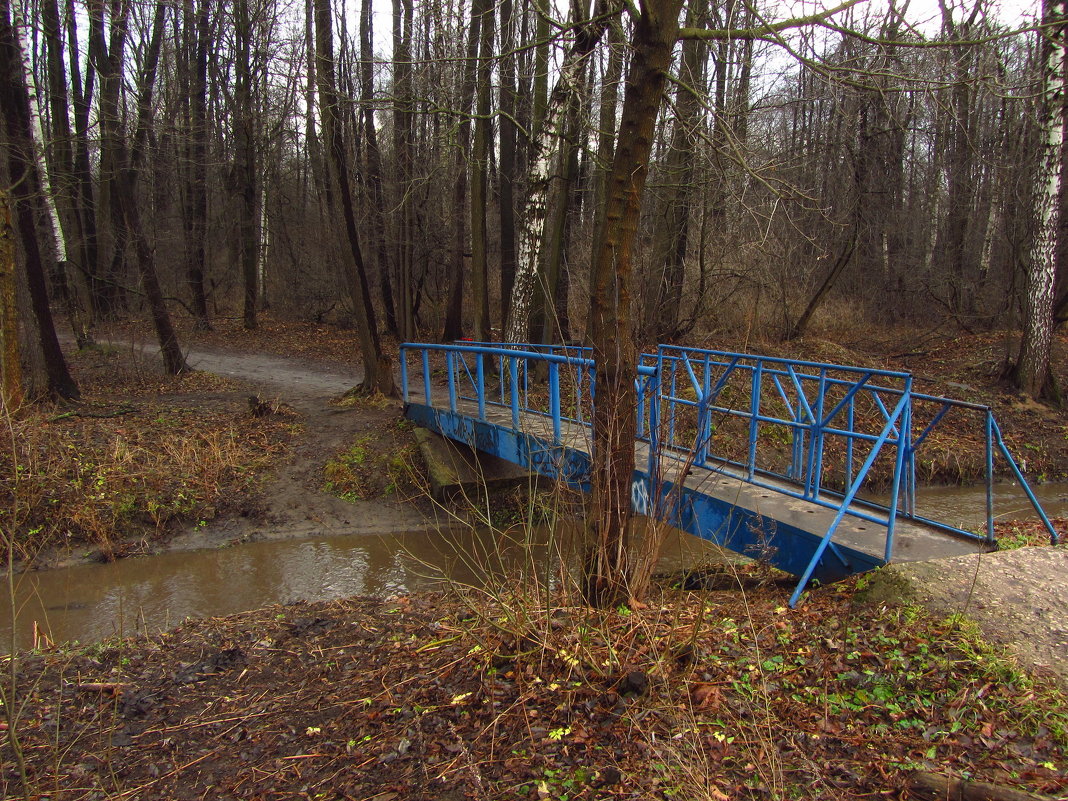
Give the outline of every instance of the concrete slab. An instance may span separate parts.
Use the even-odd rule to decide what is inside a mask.
[[[442,502],[464,497],[479,498],[488,490],[498,491],[531,484],[535,480],[526,469],[491,454],[482,453],[426,429],[418,428],[415,432],[417,443],[428,469],[432,494],[435,500]]]

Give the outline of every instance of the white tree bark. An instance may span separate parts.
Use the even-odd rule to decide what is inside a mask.
[[[582,77],[586,59],[592,52],[609,23],[609,15],[622,6],[617,0],[606,3],[598,2],[593,19],[580,29],[561,66],[559,76],[550,96],[541,128],[536,132],[530,147],[530,181],[528,193],[519,215],[521,223],[517,238],[516,274],[509,316],[504,333],[504,342],[522,342],[526,340],[539,260],[543,242],[550,184],[556,151],[564,128],[566,112],[583,86]]]
[[[1061,157],[1065,142],[1065,130],[1062,111],[1065,102],[1066,26],[1068,19],[1068,0],[1043,0],[1043,34],[1046,53],[1041,116],[1043,150],[1035,184],[1036,232],[1030,256],[1025,304],[1025,328],[1016,374],[1017,384],[1020,389],[1033,397],[1041,396],[1049,383],[1051,345],[1052,341],[1054,287],[1056,271],[1055,259],[1060,211]]]
[[[27,38],[28,24],[22,10],[17,4],[12,4],[13,26],[17,34],[21,60],[29,97],[35,158],[48,215],[50,228],[50,238],[54,247],[54,256],[57,262],[65,262],[67,258],[66,247],[59,216],[45,161],[45,139],[42,123],[42,116],[38,99],[39,93],[30,59]]]

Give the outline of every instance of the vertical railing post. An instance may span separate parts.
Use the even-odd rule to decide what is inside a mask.
[[[757,359],[753,368],[751,386],[750,420],[749,441],[747,468],[748,480],[753,480],[755,473],[755,466],[759,427],[760,406],[762,387],[763,360]]]
[[[561,440],[560,394],[559,377],[559,362],[551,361],[548,366],[549,373],[550,414],[552,418],[554,445],[559,445]]]
[[[513,429],[518,430],[520,426],[519,413],[518,361],[518,358],[513,356],[508,358],[509,366],[510,400]]]
[[[485,376],[484,371],[484,354],[480,352],[476,354],[476,377],[479,420],[486,420]]]
[[[699,408],[698,435],[699,441],[699,449],[696,455],[695,464],[703,466],[709,462],[713,432],[713,421],[711,409],[711,356],[706,353],[703,360],[701,377],[701,385],[699,389],[702,404]]]
[[[993,432],[993,412],[988,408],[985,415],[984,425],[985,431],[985,443],[986,451],[985,455],[986,469],[985,481],[986,489],[986,541],[991,544],[995,543],[994,520],[994,499]]]
[[[403,347],[401,347],[399,356],[400,360],[402,394],[403,402],[407,405],[409,401],[408,371],[407,368],[407,350]]]
[[[816,426],[813,437],[814,462],[811,477],[813,489],[812,495],[814,499],[819,497],[822,486],[822,471],[825,442],[824,427],[824,415],[826,406],[827,376],[826,368],[820,368],[817,409],[815,414],[816,420]]]
[[[800,481],[803,473],[802,463],[804,459],[805,431],[803,424],[804,404],[799,396],[796,406],[796,410],[793,414],[791,463],[788,476],[796,481]]]
[[[845,473],[844,487],[849,487],[852,481],[854,454],[855,416],[855,405],[856,395],[850,398],[847,414],[847,422],[849,434],[846,444]]]
[[[651,485],[656,488],[659,482],[653,480],[658,476],[659,456],[659,398],[660,390],[659,383],[661,358],[658,354],[656,373],[652,376],[647,377],[646,383],[648,398],[649,409],[647,417],[649,428],[649,452],[647,469]],[[658,495],[660,490],[657,488],[653,494]]]
[[[895,464],[889,504],[886,540],[884,558],[886,562],[890,562],[893,554],[893,547],[898,507],[899,492],[902,479],[906,453],[911,445],[911,407],[912,399],[911,394],[912,380],[911,375],[906,378],[901,401],[904,405],[897,423],[898,431],[896,445]]]
[[[452,351],[446,351],[446,368],[448,385],[449,401],[450,411],[455,414],[457,410],[456,380],[455,371],[455,353]]]
[[[425,347],[421,351],[421,355],[423,380],[424,398],[426,405],[432,406],[431,391],[431,385],[429,359],[429,352]]]

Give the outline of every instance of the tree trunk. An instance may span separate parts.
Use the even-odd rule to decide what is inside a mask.
[[[97,207],[90,158],[89,127],[96,72],[91,60],[86,59],[84,83],[82,77],[78,46],[77,17],[74,7],[74,0],[67,0],[66,9],[71,97],[74,115],[73,158],[75,207],[84,234],[81,266],[88,290],[90,311],[94,321],[102,316],[106,308],[105,288],[99,274],[98,255]]]
[[[259,215],[258,201],[259,189],[259,169],[255,136],[255,110],[253,92],[254,77],[251,73],[252,22],[248,0],[235,0],[234,9],[235,57],[234,127],[235,155],[233,184],[238,197],[237,236],[238,258],[243,289],[243,327],[249,330],[257,328],[258,273],[260,240],[258,229]]]
[[[0,188],[0,393],[5,413],[9,413],[21,405],[23,398],[19,340],[19,326],[17,302],[16,258],[15,235],[12,228],[7,192]]]
[[[700,102],[696,94],[704,81],[705,43],[698,40],[685,40],[683,44],[680,83],[675,94],[676,119],[664,170],[664,219],[657,229],[653,250],[653,264],[650,273],[656,283],[649,290],[647,300],[646,330],[650,339],[657,342],[672,341],[678,334],[689,233],[696,157],[695,146],[700,118]],[[693,0],[687,10],[687,25],[691,27],[704,23],[706,0]]]
[[[467,250],[467,232],[466,219],[468,168],[467,162],[471,125],[470,113],[475,91],[477,58],[479,47],[481,26],[486,19],[489,4],[488,0],[472,0],[466,58],[459,79],[459,105],[457,109],[459,116],[455,162],[456,177],[453,189],[453,249],[449,273],[446,315],[442,338],[445,342],[463,338],[464,263]]]
[[[509,317],[516,266],[516,230],[514,189],[516,174],[516,152],[517,132],[514,120],[516,112],[516,55],[513,51],[515,39],[512,0],[500,0],[501,29],[500,96],[501,116],[499,134],[500,143],[499,186],[500,226],[500,272],[501,292],[500,319],[502,326]]]
[[[480,58],[478,67],[476,115],[471,170],[471,257],[473,309],[473,334],[476,341],[487,341],[490,337],[488,270],[488,182],[490,141],[492,134],[491,122],[489,118],[494,20],[492,5],[486,4],[480,24]]]
[[[335,82],[332,24],[332,10],[329,0],[314,0],[314,10],[316,37],[316,65],[325,154],[328,168],[328,207],[345,232],[347,247],[343,256],[345,275],[357,323],[364,368],[362,391],[396,395],[390,362],[381,349],[357,227],[349,176],[348,151],[340,131],[337,111],[338,103]]]
[[[620,7],[615,0],[598,0],[592,19],[577,28],[574,41],[561,64],[558,80],[549,99],[543,119],[530,145],[529,154],[529,182],[527,195],[520,218],[521,226],[518,238],[517,268],[510,316],[505,326],[504,341],[521,342],[528,332],[534,288],[543,243],[551,176],[556,145],[560,139],[567,110],[571,107],[572,101],[581,91],[586,59],[593,50],[611,21],[613,12]]]
[[[210,34],[208,13],[210,0],[185,0],[183,34],[189,77],[188,113],[186,123],[184,178],[184,217],[186,275],[196,327],[200,330],[210,330],[205,283],[208,202],[207,183],[208,120],[207,113],[207,77]]]
[[[59,344],[49,306],[45,275],[34,216],[33,198],[41,191],[34,148],[28,91],[24,81],[21,53],[13,26],[9,0],[0,0],[0,144],[3,150],[4,169],[10,189],[18,236],[23,248],[25,273],[45,371],[43,391],[47,395],[73,399],[79,397],[79,389],[71,376]]]
[[[586,602],[595,607],[609,607],[641,596],[648,576],[628,575],[629,565],[627,535],[631,512],[631,485],[635,460],[637,357],[631,315],[632,257],[656,122],[677,33],[681,0],[647,0],[634,24],[633,50],[613,164],[607,187],[603,227],[597,236],[598,248],[591,266],[590,335],[596,367],[596,400],[593,424],[592,487],[586,524],[587,537],[581,584]]]
[[[383,185],[381,153],[379,147],[375,119],[373,71],[374,61],[372,0],[363,0],[360,18],[360,74],[367,180],[370,193],[370,212],[379,287],[387,332],[395,336],[399,335],[398,317],[393,289],[393,271],[390,264],[385,213],[386,199]]]
[[[413,10],[412,0],[393,0],[394,93],[392,122],[394,158],[396,162],[395,227],[395,262],[400,285],[399,312],[400,339],[410,341],[417,337],[416,322],[417,290],[415,286],[413,256],[414,214],[412,192],[412,164],[413,110],[411,66]]]
[[[1044,0],[1042,34],[1045,57],[1041,123],[1043,150],[1035,187],[1037,226],[1028,269],[1025,305],[1025,328],[1014,376],[1016,386],[1031,397],[1060,400],[1050,364],[1053,322],[1053,309],[1060,196],[1062,153],[1065,143],[1065,129],[1063,111],[1065,96],[1066,29],[1068,25],[1068,0]]]
[[[64,301],[78,347],[83,348],[91,342],[84,293],[82,289],[87,271],[84,227],[75,202],[76,192],[73,140],[70,124],[66,74],[63,59],[63,34],[56,0],[43,0],[41,9],[43,26],[47,48],[47,65],[51,123],[49,158],[49,172],[64,236],[64,250],[67,262],[74,270],[65,270],[65,286]]]

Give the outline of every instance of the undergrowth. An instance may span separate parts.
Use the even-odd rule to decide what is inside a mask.
[[[408,499],[419,496],[426,486],[423,467],[419,458],[417,446],[411,433],[411,424],[400,419],[382,430],[357,437],[350,446],[327,461],[323,469],[324,490],[350,502],[375,498],[387,498]]]
[[[131,371],[117,351],[99,351],[72,360],[82,370],[83,402],[66,408],[35,406],[24,408],[11,420],[12,436],[0,444],[0,525],[14,536],[16,558],[31,559],[43,548],[93,545],[107,558],[115,554],[119,542],[155,534],[175,520],[209,520],[227,503],[254,487],[262,470],[283,447],[291,423],[280,418],[263,419],[250,416],[243,398],[214,409],[182,402],[181,392],[201,388],[205,380],[198,373],[184,378],[164,378],[148,370]]]

